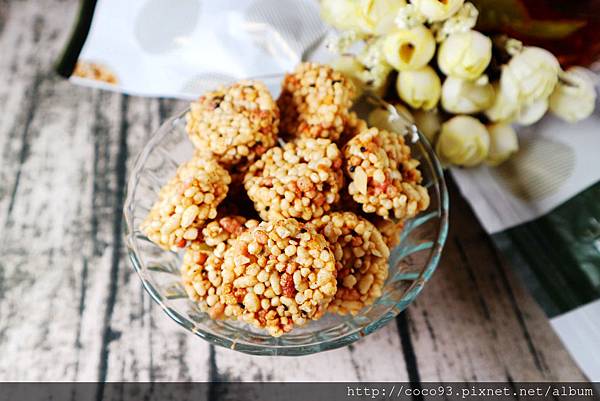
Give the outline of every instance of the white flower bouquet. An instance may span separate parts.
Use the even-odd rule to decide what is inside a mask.
[[[539,47],[525,46],[517,40],[500,35],[490,37],[475,30],[479,13],[474,4],[461,0],[321,0],[321,12],[324,20],[340,31],[328,47],[340,55],[332,64],[352,79],[359,92],[369,91],[391,99],[404,113],[408,112],[427,137],[434,143],[437,154],[446,165],[472,167],[485,163],[491,166],[498,166],[518,150],[518,139],[513,125],[530,125],[536,123],[549,111],[567,122],[577,122],[593,114],[596,97],[593,75],[583,67],[572,67],[564,71],[553,53]]]

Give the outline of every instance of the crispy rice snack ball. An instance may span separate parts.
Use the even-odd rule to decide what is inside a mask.
[[[263,222],[241,234],[233,248],[225,253],[222,275],[224,284],[222,299],[225,306],[225,315],[229,317],[237,317],[245,322],[266,330],[273,336],[279,336],[291,330],[294,325],[301,326],[309,320],[320,318],[335,295],[337,288],[334,256],[323,236],[294,219],[285,219],[274,222]]]
[[[222,293],[222,283],[221,268],[225,253],[244,230],[259,225],[257,220],[248,220],[240,216],[227,216],[212,221],[203,229],[201,238],[191,243],[184,254],[181,272],[184,286],[189,297],[199,305],[201,311],[206,312],[214,319],[220,319],[224,318],[225,305],[219,300]]]
[[[264,220],[274,220],[291,217],[306,220],[321,216],[330,210],[333,204],[339,200],[339,193],[343,185],[342,155],[336,144],[327,139],[300,138],[295,141],[288,143],[281,148],[277,147],[269,150],[257,161],[250,168],[245,178],[245,188],[256,209]]]
[[[221,164],[228,167],[253,161],[262,155],[266,150],[275,145],[279,123],[279,109],[265,85],[255,81],[241,81],[228,87],[224,87],[200,97],[196,102],[191,102],[190,111],[186,116],[187,120],[186,128],[191,140],[197,149],[210,151]]]
[[[185,247],[188,241],[192,241],[198,238],[201,230],[207,220],[217,217],[217,207],[225,199],[231,179],[227,171],[214,160],[196,155],[193,158],[179,167],[175,176],[160,190],[159,199],[154,205],[140,228],[150,240],[166,250],[174,250]]]
[[[429,196],[427,190],[420,185],[421,175],[418,169],[419,162],[411,158],[410,149],[404,142],[403,137],[397,134],[375,128],[370,128],[357,135],[346,144],[343,150],[348,174],[352,180],[348,187],[348,191],[355,201],[361,204],[364,212],[369,213],[374,213],[385,218],[392,217],[399,219],[410,218],[429,207]]]
[[[381,235],[374,225],[365,219],[351,212],[335,212],[311,221],[308,225],[324,236],[329,243],[335,257],[337,273],[337,285],[338,289],[333,301],[329,304],[328,311],[341,314],[356,314],[364,307],[371,304],[381,296],[384,283],[388,275],[388,264],[389,250]]]
[[[287,74],[283,82],[281,94],[277,102],[281,111],[282,118],[281,123],[281,131],[286,134],[299,137],[320,138],[326,138],[336,141],[344,129],[345,124],[348,117],[354,90],[353,84],[340,73],[327,66],[311,63],[301,63],[292,74]]]

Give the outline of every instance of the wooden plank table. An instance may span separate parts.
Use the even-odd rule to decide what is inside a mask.
[[[436,274],[414,304],[393,323],[351,346],[307,357],[253,357],[213,346],[183,331],[158,308],[144,291],[125,254],[122,237],[124,188],[133,160],[160,122],[185,104],[179,102],[141,98],[78,87],[54,75],[52,67],[67,38],[78,8],[76,0],[0,0],[0,381],[17,380],[117,381],[124,380],[191,381],[223,380],[361,381],[416,380],[583,380],[583,376],[553,332],[546,317],[515,278],[453,186],[451,228],[444,256]]]

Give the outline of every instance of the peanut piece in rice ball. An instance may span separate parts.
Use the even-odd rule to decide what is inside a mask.
[[[383,286],[388,274],[388,264],[389,250],[377,228],[367,220],[351,212],[335,212],[311,221],[308,225],[324,236],[329,243],[335,257],[337,273],[337,285],[338,289],[333,300],[328,307],[328,311],[344,315],[349,313],[355,315],[364,307],[370,305],[382,295]]]
[[[281,94],[277,102],[281,111],[281,132],[295,137],[326,138],[336,141],[344,129],[351,105],[354,92],[354,85],[340,73],[328,66],[311,63],[301,63],[292,74],[287,74],[283,82]]]
[[[405,222],[404,220],[386,219],[378,217],[379,218],[374,219],[373,223],[381,233],[383,239],[387,246],[391,249],[395,247],[400,244],[400,236],[404,228]]]
[[[230,180],[229,173],[214,160],[195,155],[192,159],[180,166],[177,170],[176,175],[159,191],[159,198],[142,224],[141,229],[151,241],[166,250],[177,250],[186,246],[187,242],[195,240],[199,237],[201,229],[207,220],[217,217],[217,207],[226,197]]]
[[[405,144],[402,136],[397,134],[375,128],[370,128],[351,139],[343,148],[347,172],[352,180],[348,186],[348,191],[355,201],[362,205],[362,210],[366,213],[374,213],[385,218],[392,217],[398,219],[410,218],[429,207],[429,196],[426,188],[420,185],[421,179],[421,174],[418,169],[419,162],[411,157],[410,148]]]
[[[217,246],[220,243],[224,242],[228,243],[237,238],[246,228],[255,226],[259,223],[255,220],[249,220],[242,216],[235,215],[218,218],[208,223],[202,230],[202,238],[205,244],[211,247]]]
[[[201,238],[192,242],[186,250],[181,268],[182,281],[188,296],[198,304],[201,311],[206,312],[214,319],[221,319],[225,317],[224,312],[225,306],[220,299],[222,292],[222,283],[221,268],[225,253],[231,246],[244,229],[256,226],[258,222],[254,220],[247,220],[240,216],[226,216],[211,222],[203,229]]]
[[[342,155],[336,144],[327,139],[300,138],[283,146],[270,149],[257,161],[250,168],[244,183],[249,197],[253,202],[256,209],[264,220],[274,220],[291,217],[306,220],[321,216],[330,210],[333,204],[339,200],[339,192],[343,186]]]
[[[196,148],[202,151],[210,151],[219,162],[227,167],[250,162],[261,156],[266,150],[275,145],[278,132],[279,120],[279,109],[265,85],[255,81],[242,81],[227,87],[223,87],[200,97],[196,102],[191,102],[190,111],[186,116],[187,120],[186,128],[190,138]]]
[[[263,222],[241,234],[236,243],[225,255],[222,272],[223,282],[222,302],[226,305],[225,314],[266,330],[273,336],[279,336],[291,330],[294,325],[301,326],[309,320],[321,318],[337,291],[335,259],[324,237],[295,219],[285,219],[274,222]]]

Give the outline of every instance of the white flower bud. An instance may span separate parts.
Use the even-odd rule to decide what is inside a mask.
[[[436,47],[436,42],[430,30],[423,26],[419,26],[414,28],[397,31],[386,36],[383,43],[383,51],[386,59],[390,65],[399,71],[413,70],[423,67],[428,64],[433,57]]]
[[[545,115],[548,108],[548,102],[547,98],[543,98],[530,104],[522,106],[518,111],[516,118],[517,122],[522,125],[531,125],[537,122]]]
[[[500,89],[503,95],[506,99],[514,102],[518,105],[527,105],[548,97],[553,91],[558,80],[558,75],[560,68],[558,61],[551,53],[543,49],[535,47],[525,47],[522,52],[514,56],[508,64],[503,67],[500,83]]]
[[[322,0],[320,6],[321,17],[326,22],[336,28],[343,30],[359,30],[359,12],[358,3],[354,0]]]
[[[406,71],[401,71],[398,75],[396,88],[400,98],[406,103],[413,108],[418,109],[430,110],[436,106],[439,100],[441,92],[441,83],[439,78],[435,71],[430,66],[426,66],[418,70]]]
[[[358,21],[360,30],[368,34],[381,35],[390,31],[395,25],[395,19],[397,14],[402,7],[406,6],[405,0],[358,0],[358,5],[359,17]]]
[[[476,31],[470,30],[471,31],[455,33],[449,36],[440,46],[438,54],[438,64],[443,73],[449,76],[470,80],[475,80],[483,73],[491,61],[492,53],[492,42],[488,37]]]
[[[459,114],[470,114],[479,112],[492,106],[495,97],[493,86],[489,83],[482,84],[453,77],[448,77],[444,82],[442,87],[441,102],[444,109],[450,113]]]
[[[486,128],[479,120],[469,116],[456,116],[444,123],[438,138],[436,146],[436,153],[443,163],[470,167],[478,165],[485,160],[488,155],[490,144],[490,138]]]
[[[414,119],[417,127],[422,134],[428,139],[430,143],[434,143],[436,137],[441,127],[442,120],[440,114],[435,110],[428,111],[420,110],[415,110],[413,114]]]
[[[464,2],[464,0],[411,0],[411,3],[415,5],[421,14],[422,14],[427,18],[429,22],[442,21],[450,17],[460,9]]]
[[[346,77],[351,80],[355,87],[354,95],[355,93],[355,99],[361,96],[364,90],[364,84],[361,78],[365,70],[365,66],[361,63],[353,56],[348,55],[344,55],[332,61],[331,65],[334,69],[342,73]]]
[[[489,152],[485,163],[491,166],[496,166],[507,160],[511,155],[517,152],[519,148],[517,135],[513,127],[509,124],[494,124],[487,127],[490,139]]]
[[[553,113],[565,121],[572,123],[582,120],[590,116],[595,108],[596,94],[593,81],[590,76],[588,71],[580,67],[572,67],[561,75],[562,80],[556,87],[550,98],[550,108]]]

